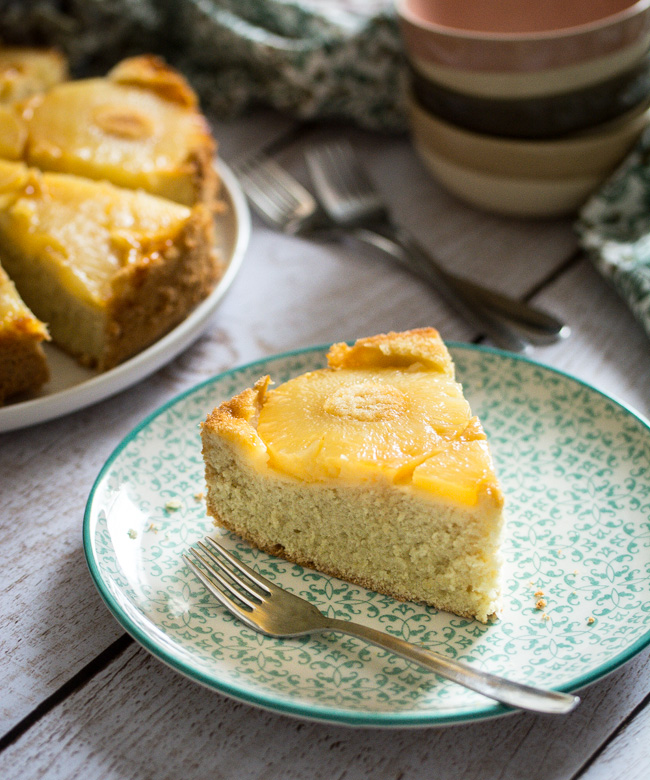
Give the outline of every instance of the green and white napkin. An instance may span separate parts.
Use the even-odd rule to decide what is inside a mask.
[[[650,127],[642,135],[637,145],[612,177],[592,196],[581,210],[576,226],[580,242],[602,275],[612,283],[650,336]]]
[[[10,43],[44,43],[57,46],[69,56],[75,76],[104,71],[121,58],[135,53],[155,52],[183,71],[199,94],[205,111],[221,118],[235,116],[254,103],[267,104],[301,119],[345,119],[365,128],[392,132],[406,130],[403,81],[405,68],[396,17],[390,0],[225,0],[69,0],[65,4],[54,0],[0,0],[0,39]]]

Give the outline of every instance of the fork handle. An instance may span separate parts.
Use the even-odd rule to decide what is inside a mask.
[[[433,286],[466,321],[488,336],[496,346],[511,351],[522,353],[528,352],[530,343],[492,313],[485,308],[473,297],[464,293],[462,289],[451,284],[444,274],[440,273],[430,262],[423,262],[423,258],[405,245],[404,251],[417,265],[409,264],[409,268],[415,271]],[[389,252],[381,243],[388,241],[403,246],[391,229],[386,236],[383,229],[354,228],[348,232],[359,240]]]
[[[554,316],[527,303],[520,301],[446,270],[416,241],[402,229],[394,225],[386,226],[380,228],[356,228],[352,232],[357,239],[382,250],[425,281],[446,294],[448,300],[461,298],[468,306],[478,305],[482,309],[499,318],[503,318],[524,328],[530,340],[542,344],[548,344],[570,335],[570,329]]]
[[[580,701],[579,697],[569,694],[537,688],[508,680],[486,672],[464,663],[448,658],[419,646],[364,625],[334,618],[328,618],[322,630],[339,631],[356,637],[389,651],[432,671],[445,678],[507,705],[520,709],[549,714],[565,714],[574,709]]]

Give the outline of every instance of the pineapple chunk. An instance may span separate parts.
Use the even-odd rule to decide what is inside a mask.
[[[52,49],[41,49],[26,47],[1,47],[0,52],[0,103],[14,103],[46,90],[67,79],[68,75],[67,61],[63,55]]]
[[[414,486],[467,505],[473,505],[477,503],[482,492],[493,494],[500,499],[500,492],[495,480],[486,436],[478,418],[474,416],[463,431],[444,448],[426,459],[413,470],[412,481]]]

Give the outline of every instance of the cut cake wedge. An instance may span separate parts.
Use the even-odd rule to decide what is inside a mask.
[[[46,326],[36,318],[24,303],[18,294],[14,285],[0,264],[0,405],[8,398],[21,393],[34,393],[49,379],[49,371],[41,343],[49,338]]]
[[[334,344],[328,352],[328,368],[303,374],[270,391],[268,377],[213,410],[201,428],[206,472],[208,513],[221,525],[269,553],[399,599],[416,601],[484,622],[496,616],[500,608],[500,546],[503,524],[503,498],[480,421],[473,415],[455,378],[452,358],[436,330],[428,328],[361,339],[352,346]]]
[[[47,326],[54,342],[85,364],[101,371],[114,366],[148,346],[181,321],[213,289],[222,269],[215,252],[214,218],[210,209],[202,203],[190,208],[165,199],[66,174],[44,173],[20,163],[0,161],[0,252],[4,266],[25,303]]]

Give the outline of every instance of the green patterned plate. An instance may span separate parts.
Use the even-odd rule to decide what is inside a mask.
[[[341,635],[280,641],[260,635],[239,624],[216,603],[184,565],[180,553],[210,532],[264,575],[316,603],[325,613],[363,622],[514,680],[570,692],[601,678],[650,643],[650,423],[628,408],[571,377],[516,356],[469,345],[451,345],[458,376],[487,431],[506,496],[508,512],[505,583],[506,610],[500,621],[488,626],[412,603],[402,603],[258,552],[234,536],[215,528],[205,514],[199,424],[213,406],[268,373],[278,382],[325,364],[325,349],[319,348],[273,357],[224,373],[175,399],[149,417],[125,439],[105,464],[89,497],[84,524],[84,544],[90,572],[109,609],[129,633],[155,656],[194,680],[237,699],[276,711],[322,721],[369,726],[426,726],[504,715],[506,708],[379,649]]]

